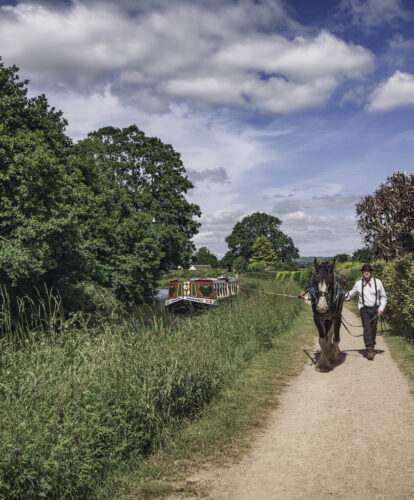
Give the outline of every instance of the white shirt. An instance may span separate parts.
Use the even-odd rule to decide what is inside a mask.
[[[369,284],[363,279],[356,282],[352,290],[346,295],[345,300],[349,301],[355,296],[359,293],[358,303],[358,307],[360,310],[363,306],[362,297],[362,287],[364,287],[364,300],[365,306],[371,307],[379,304],[379,310],[383,312],[387,303],[387,299],[385,291],[382,283],[380,279],[376,278],[371,278]],[[374,281],[375,279],[377,290],[377,297],[375,297],[375,286]]]

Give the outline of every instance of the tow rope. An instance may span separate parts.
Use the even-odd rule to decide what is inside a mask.
[[[311,301],[311,298],[305,298],[305,294],[308,290],[305,291],[302,295],[296,296],[285,294],[278,293],[274,292],[270,292],[263,290],[243,287],[244,290],[248,290],[263,293],[269,294],[275,296],[279,296],[292,298],[306,300]],[[350,335],[356,338],[364,336],[363,334],[357,335],[352,334],[345,323],[349,326],[353,328],[362,328],[364,325],[353,325],[346,321],[341,314],[341,322],[344,327]],[[384,321],[383,317],[376,316],[369,321],[372,322],[378,319],[380,320],[380,332],[378,332],[378,335],[383,335],[384,331]]]
[[[250,288],[242,287],[243,290],[250,290],[252,291],[264,293],[276,296],[280,296],[293,298],[297,299],[298,298],[303,298],[300,296],[296,296],[278,293],[265,291],[266,290],[254,289]],[[311,300],[309,299],[304,299],[307,300]]]

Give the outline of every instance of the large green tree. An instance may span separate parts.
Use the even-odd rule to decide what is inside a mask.
[[[219,264],[219,262],[217,258],[207,247],[204,246],[199,248],[193,257],[193,264],[202,265],[209,265],[213,268],[217,268]]]
[[[414,251],[414,175],[398,172],[387,178],[386,183],[382,184],[374,193],[363,198],[356,206],[356,211],[358,219],[358,227],[362,235],[365,244],[370,250],[374,256],[391,259]]]
[[[82,172],[86,191],[80,194],[86,209],[83,215],[82,228],[86,251],[93,266],[93,278],[105,285],[115,287],[119,292],[126,283],[133,288],[130,276],[147,277],[142,295],[148,294],[152,283],[161,269],[166,269],[171,263],[185,265],[189,262],[194,248],[190,238],[198,231],[199,223],[193,219],[200,214],[199,206],[188,203],[184,196],[193,186],[186,176],[179,154],[156,138],[148,137],[134,125],[122,129],[107,126],[89,134],[87,138],[77,144],[72,160]]]
[[[77,208],[74,202],[77,183],[77,172],[67,167],[67,159],[72,143],[65,133],[66,122],[62,117],[62,113],[50,107],[44,94],[33,98],[27,98],[27,81],[20,81],[17,66],[6,67],[0,59],[0,282],[19,294],[28,292],[35,285],[39,286],[43,282],[50,286],[59,286],[64,281],[78,279],[85,270],[86,263],[80,244],[80,234],[77,222]]]
[[[282,223],[282,221],[276,217],[265,213],[256,212],[251,215],[244,218],[234,226],[230,235],[226,237],[226,241],[233,255],[237,256],[241,255],[248,260],[252,255],[252,248],[254,243],[259,236],[264,236],[268,239],[281,262],[290,262],[295,258],[299,257],[298,249],[294,245],[293,240],[282,232],[279,228]]]

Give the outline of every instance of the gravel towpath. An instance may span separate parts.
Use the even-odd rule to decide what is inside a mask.
[[[281,403],[270,419],[268,426],[256,440],[249,453],[238,462],[224,468],[212,468],[196,474],[188,480],[197,484],[206,492],[205,498],[216,500],[227,499],[241,500],[298,499],[391,499],[395,500],[414,499],[414,400],[410,393],[409,384],[391,357],[382,337],[377,338],[375,361],[368,361],[363,354],[363,340],[349,335],[342,326],[340,347],[343,353],[343,361],[329,373],[318,373],[310,361],[284,394]],[[344,318],[353,325],[361,324],[358,317],[344,308]],[[349,328],[353,334],[361,334],[362,328]],[[316,340],[315,345],[314,355],[319,348]]]

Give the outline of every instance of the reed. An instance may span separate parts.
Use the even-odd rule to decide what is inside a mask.
[[[6,287],[0,285],[0,338],[5,340],[10,344],[18,348],[28,345],[33,345],[34,342],[47,339],[51,340],[55,339],[56,335],[65,330],[70,322],[65,317],[61,296],[58,291],[55,291],[46,287],[42,290],[35,288],[32,296],[16,297],[11,296]]]
[[[189,419],[195,419],[213,398],[218,398],[238,373],[244,370],[255,355],[270,348],[303,306],[302,302],[252,291],[207,313],[189,316],[151,315],[150,309],[144,316],[141,309],[117,312],[115,318],[105,317],[90,323],[62,318],[60,300],[51,296],[40,305],[27,300],[22,307],[18,333],[6,324],[10,319],[5,305],[3,323],[8,336],[3,337],[0,355],[0,396],[3,403],[0,408],[1,435],[0,444],[0,498],[80,498],[93,496],[106,474],[148,453],[165,442],[167,436]],[[243,279],[244,287],[280,291],[281,287],[271,279],[267,282]],[[285,293],[297,293],[294,283],[282,285]],[[21,347],[16,351],[15,342],[18,335],[30,341],[19,340]],[[35,319],[27,319],[28,310],[36,313]]]

